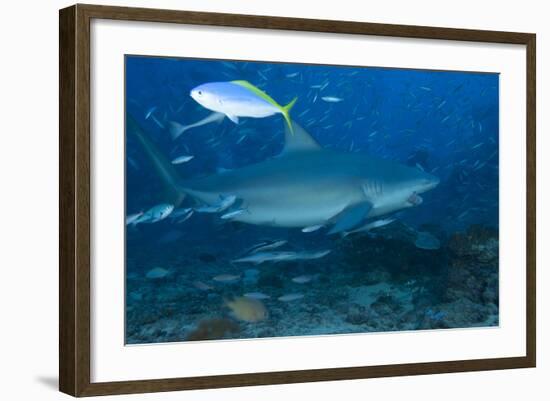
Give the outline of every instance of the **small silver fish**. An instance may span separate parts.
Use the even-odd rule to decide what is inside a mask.
[[[140,212],[133,214],[126,217],[126,225],[132,224],[133,223],[145,213],[143,212]]]
[[[474,167],[474,171],[476,171],[482,168],[486,165],[486,162],[484,162],[480,163],[475,169]]]
[[[277,299],[280,301],[285,302],[289,302],[297,300],[304,298],[304,295],[302,294],[297,293],[293,293],[291,294],[287,294],[282,296]]]
[[[258,300],[263,300],[271,298],[269,295],[259,292],[249,292],[251,293],[246,293],[245,292],[244,297]]]
[[[276,241],[267,242],[259,244],[251,248],[251,249],[248,253],[252,254],[255,253],[262,252],[275,249],[280,247],[284,245],[289,241],[286,240],[274,240]]]
[[[192,124],[186,125],[185,126],[175,121],[171,121],[167,124],[169,125],[169,129],[172,139],[176,139],[182,134],[186,131],[193,128],[198,127],[214,122],[219,122],[224,119],[225,115],[222,113],[213,112],[206,117]]]
[[[132,167],[137,171],[141,170],[138,164],[135,160],[128,156],[127,158],[128,164]]]
[[[145,115],[145,120],[146,120],[150,118],[159,126],[159,128],[163,129],[165,128],[163,124],[155,117],[154,113],[157,109],[157,107],[155,106],[147,110],[147,111]]]
[[[212,277],[214,278],[212,279],[217,282],[222,282],[227,283],[234,282],[239,280],[241,276],[240,275],[226,274],[223,274]]]
[[[157,106],[154,106],[152,107],[146,111],[145,116],[145,120],[149,119],[154,112],[157,108]]]
[[[314,276],[312,275],[300,275],[302,276],[298,276],[291,279],[292,282],[300,284],[304,284],[310,282],[314,279]]]
[[[469,210],[466,211],[460,214],[457,218],[459,220],[466,216],[469,212]]]
[[[144,213],[138,218],[131,223],[135,225],[142,223],[155,223],[164,219],[170,215],[174,209],[174,205],[164,203],[155,206],[151,208]]]
[[[194,156],[190,155],[182,155],[172,160],[171,163],[176,165],[188,162],[194,158]]]
[[[170,216],[170,218],[175,219],[186,215],[191,211],[194,209],[190,208],[180,208],[173,210],[173,211]]]
[[[328,250],[324,250],[322,251],[315,251],[311,252],[307,251],[299,252],[293,252],[289,251],[283,252],[262,252],[254,253],[250,255],[237,259],[233,260],[233,262],[240,263],[249,263],[260,264],[268,261],[277,263],[282,261],[303,260],[307,260],[318,259],[323,257],[327,255],[332,251]]]
[[[367,223],[367,224],[361,227],[354,230],[348,232],[344,232],[343,236],[345,237],[346,236],[350,234],[361,232],[367,232],[373,229],[385,226],[396,220],[394,219],[389,218],[387,219],[382,219]]]
[[[221,217],[221,219],[227,220],[225,219],[231,219],[245,212],[247,210],[243,209],[239,209],[223,214]]]
[[[481,142],[477,144],[472,147],[472,151],[474,149],[476,149],[484,145],[484,142]]]
[[[326,102],[333,103],[335,103],[343,101],[343,99],[338,97],[332,96],[325,96],[321,97],[321,99]]]
[[[325,225],[321,224],[320,225],[316,225],[303,228],[301,231],[305,233],[308,233],[316,231],[320,229]]]
[[[175,223],[178,224],[180,224],[186,221],[194,214],[194,210],[189,208],[188,212],[187,213],[182,215],[177,218],[176,219]]]
[[[227,209],[234,204],[237,198],[233,195],[225,196],[220,194],[220,201],[218,204],[203,206],[194,209],[195,211],[203,213],[218,213],[223,211]]]
[[[166,269],[159,267],[155,267],[147,272],[146,274],[146,278],[151,279],[161,279],[166,277],[170,275],[170,271]]]
[[[200,290],[204,291],[208,291],[213,289],[214,287],[211,286],[201,281],[194,281],[193,284],[193,286]]]

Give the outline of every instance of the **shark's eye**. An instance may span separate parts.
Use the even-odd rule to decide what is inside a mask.
[[[199,96],[202,96],[202,91],[199,90],[198,93]]]

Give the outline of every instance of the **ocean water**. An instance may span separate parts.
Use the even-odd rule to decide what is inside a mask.
[[[144,214],[126,227],[126,344],[414,330],[498,326],[499,306],[498,302],[499,74],[487,73],[191,59],[163,57],[127,56],[125,61],[127,126],[126,131],[126,211],[128,217],[159,207],[153,219]],[[335,216],[319,227],[276,227],[268,222],[253,225],[223,215],[255,213],[247,210],[247,202],[222,189],[214,202],[182,195],[169,186],[158,167],[164,163],[182,184],[214,176],[231,181],[232,174],[279,158],[285,142],[285,121],[281,114],[260,118],[242,117],[237,125],[228,118],[191,128],[174,140],[169,132],[179,126],[196,123],[213,113],[189,96],[192,89],[205,83],[245,79],[283,106],[298,97],[289,114],[323,149],[343,153],[342,161],[372,158],[388,161],[379,170],[391,170],[394,165],[407,166],[412,172],[437,177],[439,185],[418,195],[411,189],[411,206],[364,220],[342,233],[328,235],[341,216]],[[293,167],[305,176],[332,176],[341,168],[317,169],[305,159]],[[295,174],[282,172],[253,182],[252,189],[260,192],[274,180],[291,180]],[[307,204],[308,199],[270,193],[275,202],[305,202],[303,208],[320,208],[319,203]],[[268,253],[284,260],[256,263],[236,260]],[[378,227],[347,235],[348,231],[385,219]],[[181,156],[194,156],[177,165],[170,162]],[[327,186],[341,192],[338,181],[327,181]],[[229,205],[226,210],[212,211],[224,201]],[[351,172],[343,169],[342,180]],[[263,244],[267,249],[252,249]]]

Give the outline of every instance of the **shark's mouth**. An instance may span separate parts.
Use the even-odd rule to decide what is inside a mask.
[[[420,196],[415,192],[413,192],[407,199],[407,203],[408,203],[412,206],[416,206],[420,205],[423,201],[423,198]]]

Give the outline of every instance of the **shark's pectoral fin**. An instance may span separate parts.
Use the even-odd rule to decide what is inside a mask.
[[[226,114],[226,117],[230,119],[233,123],[237,124],[239,123],[239,119],[238,116],[233,115],[229,114]]]
[[[363,222],[372,208],[372,204],[369,202],[364,202],[346,208],[339,214],[334,218],[335,224],[328,233],[329,235],[338,233],[349,230],[353,228]]]

